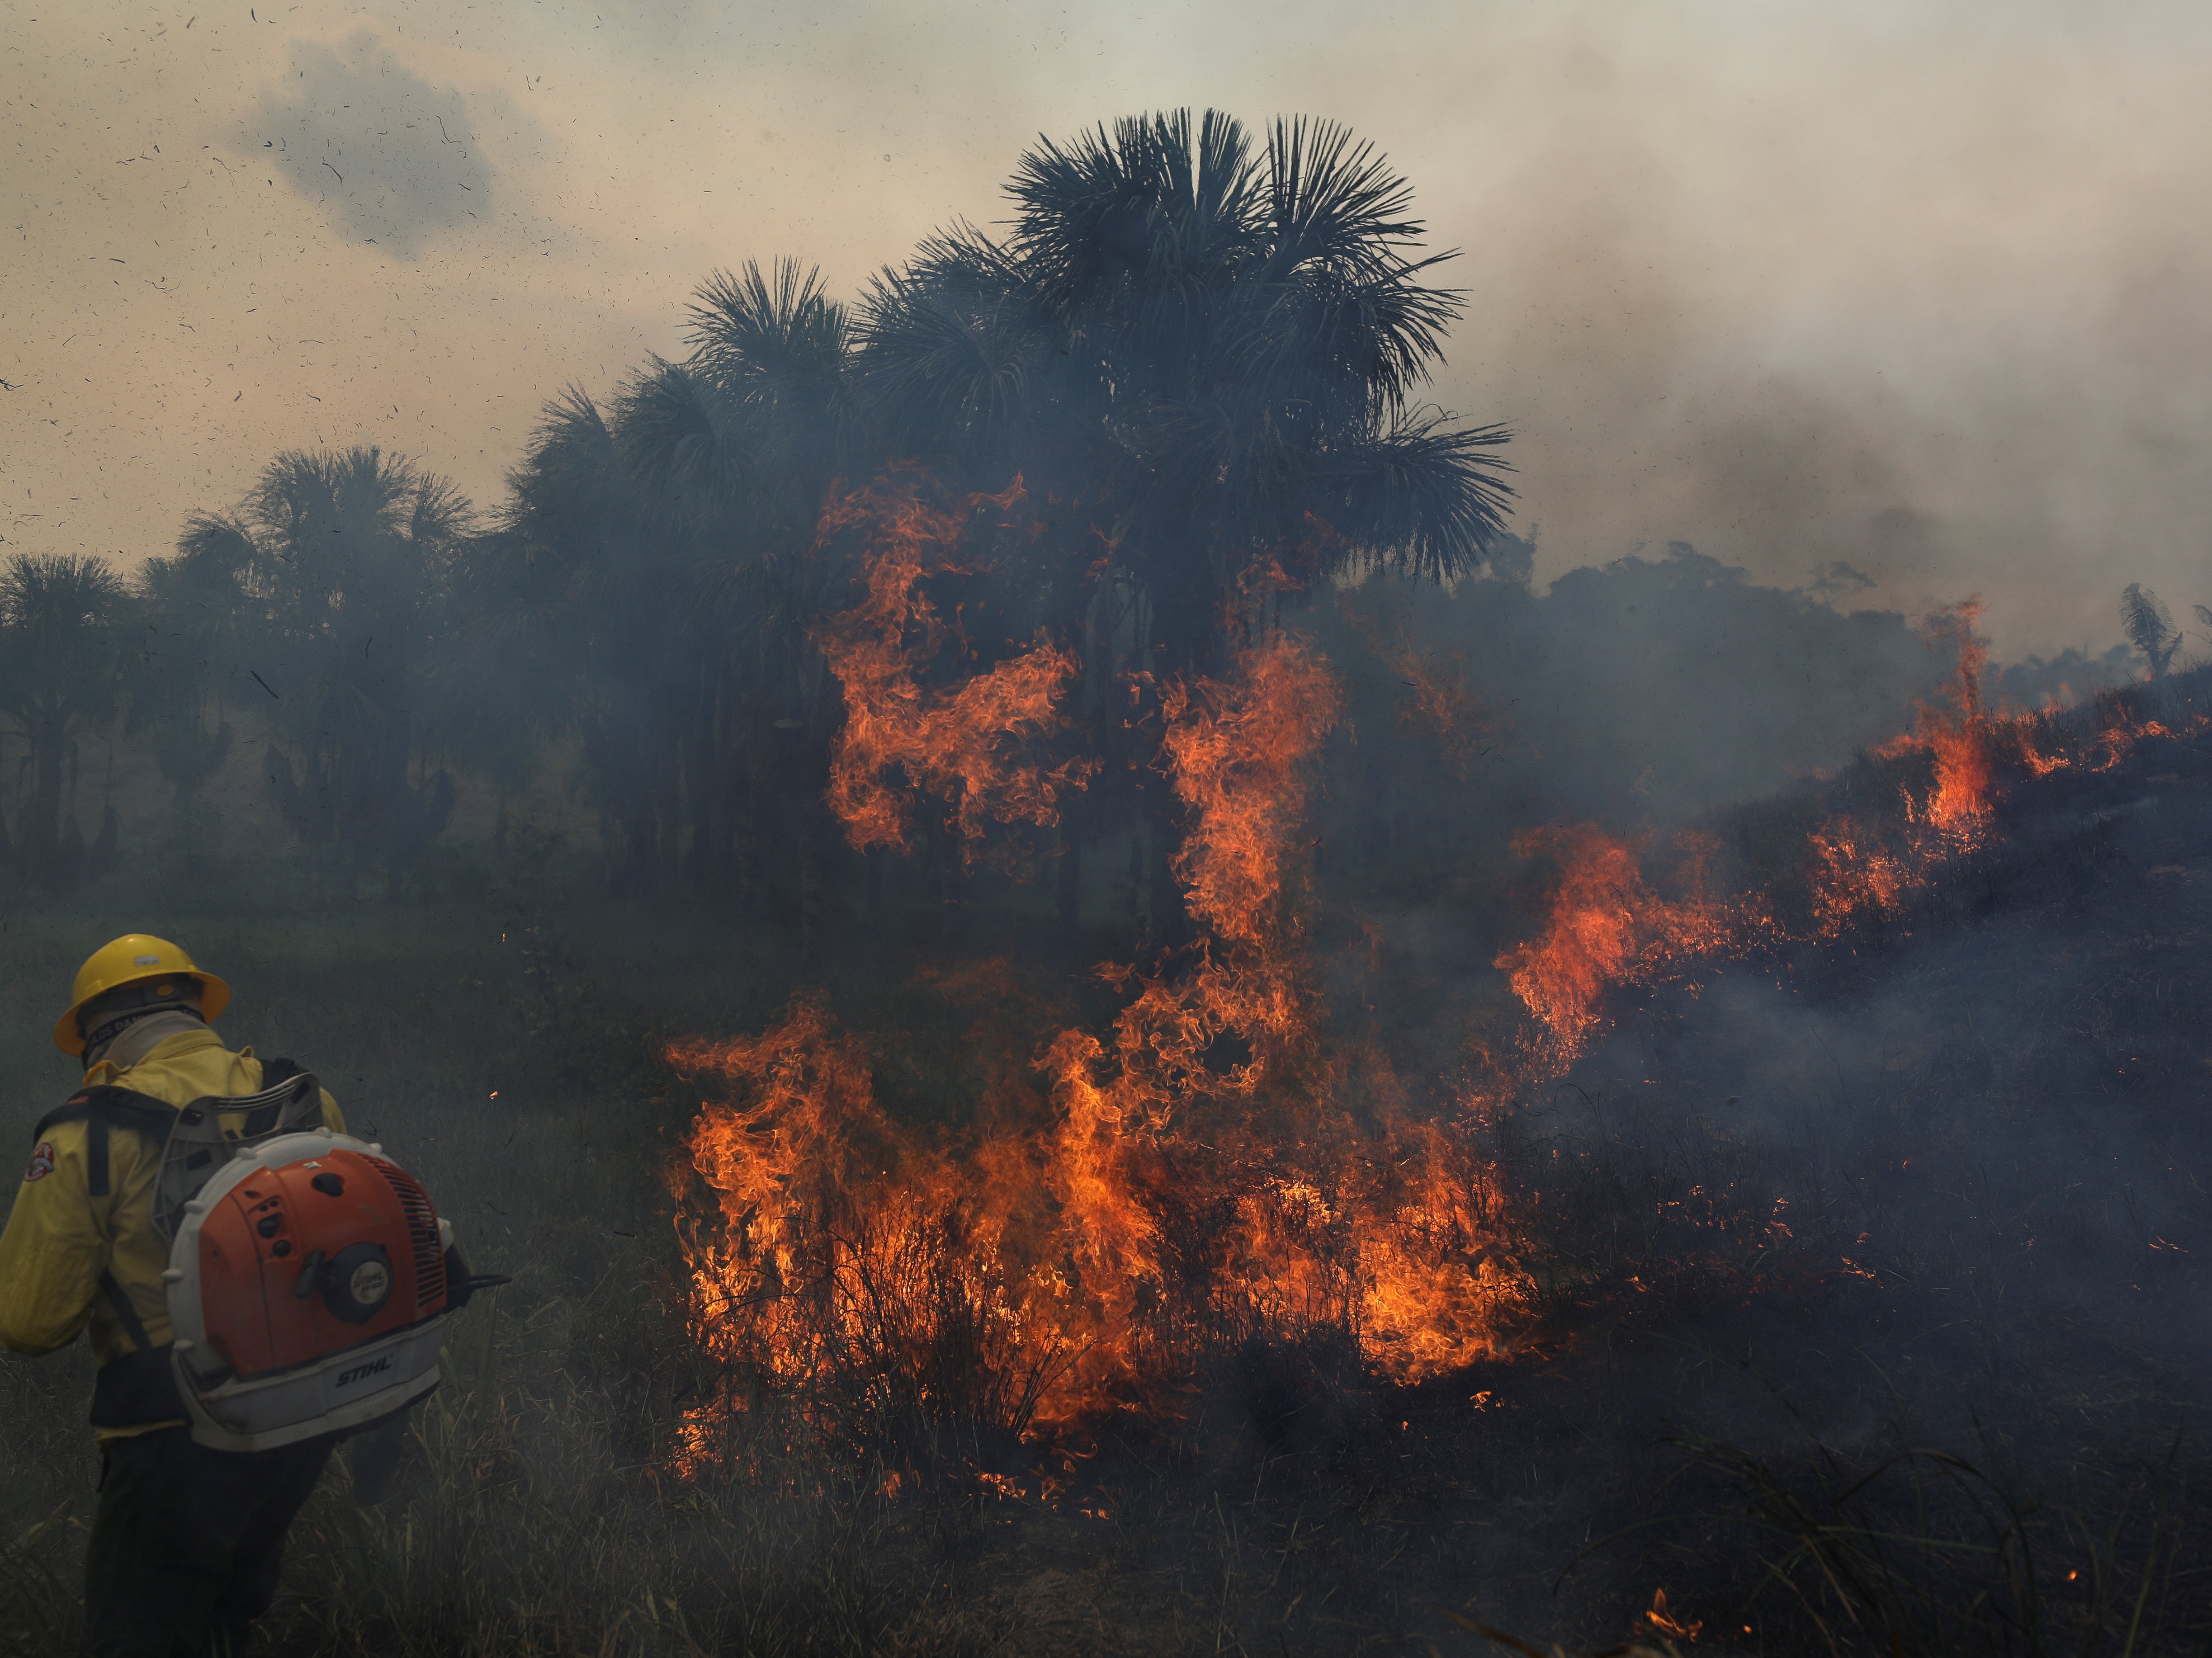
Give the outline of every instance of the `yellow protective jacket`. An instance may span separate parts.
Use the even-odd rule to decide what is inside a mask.
[[[88,1155],[90,1124],[80,1120],[52,1124],[34,1147],[0,1242],[0,1347],[32,1356],[68,1346],[88,1321],[94,1359],[105,1368],[134,1348],[119,1315],[102,1292],[102,1272],[112,1274],[156,1347],[172,1339],[161,1275],[167,1263],[167,1248],[150,1224],[163,1148],[137,1132],[110,1134],[108,1193],[104,1198],[91,1195]],[[120,1086],[181,1108],[200,1098],[252,1095],[262,1088],[263,1066],[249,1047],[231,1054],[214,1031],[204,1029],[171,1035],[125,1070],[101,1062],[87,1072],[84,1084]],[[320,1097],[325,1125],[331,1133],[345,1132],[337,1106],[326,1090]],[[173,1422],[149,1422],[98,1430],[103,1439],[143,1432]],[[224,1118],[225,1130],[237,1133],[240,1123]]]

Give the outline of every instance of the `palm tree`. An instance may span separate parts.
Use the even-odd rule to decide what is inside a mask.
[[[429,770],[430,745],[441,733],[434,671],[449,617],[447,601],[453,568],[471,532],[471,507],[447,480],[371,447],[334,452],[288,452],[266,468],[243,514],[251,547],[246,587],[258,611],[259,676],[290,752],[272,752],[271,784],[285,821],[313,850],[319,872],[334,864],[352,884],[363,871],[380,865],[395,891],[405,868],[450,818],[454,789],[448,772]]]
[[[817,837],[805,819],[811,754],[826,746],[825,679],[805,627],[835,588],[834,572],[806,555],[823,495],[847,457],[849,322],[813,274],[787,261],[715,276],[695,296],[684,362],[657,361],[626,384],[606,411],[578,390],[552,403],[511,486],[511,506],[489,554],[467,633],[485,663],[503,662],[514,682],[534,685],[557,663],[565,689],[536,705],[542,724],[577,732],[603,815],[617,887],[643,890],[684,869],[697,883],[764,890],[761,861],[793,853],[799,884],[820,878],[807,862]]]
[[[1297,591],[1352,566],[1372,566],[1443,581],[1474,571],[1504,531],[1503,429],[1462,427],[1417,402],[1462,301],[1425,279],[1449,254],[1416,257],[1425,226],[1410,214],[1410,187],[1369,147],[1334,124],[1279,119],[1260,155],[1241,124],[1213,111],[1194,122],[1188,112],[1123,120],[1061,146],[1048,141],[1024,155],[1009,186],[1015,215],[1003,244],[965,226],[931,240],[905,269],[878,277],[862,312],[863,384],[884,431],[983,471],[1012,465],[1110,511],[1115,576],[1129,577],[1149,599],[1151,629],[1185,669],[1212,669],[1249,617],[1255,575],[1273,562]]]
[[[72,771],[79,737],[112,723],[121,701],[125,678],[125,628],[128,606],[125,586],[103,559],[90,556],[18,554],[0,568],[0,713],[12,720],[27,742],[33,784],[31,799],[19,821],[20,854],[26,878],[50,888],[66,885],[78,872],[83,837],[71,810],[64,823],[64,780]]]
[[[2119,609],[2124,630],[2132,645],[2144,659],[2154,679],[2163,678],[2183,639],[2163,601],[2153,592],[2137,582],[2131,582],[2124,589]]]
[[[681,625],[681,598],[668,579],[663,548],[647,532],[646,509],[605,412],[583,392],[573,390],[548,406],[523,463],[511,476],[502,523],[464,573],[461,642],[476,681],[518,691],[526,728],[580,737],[587,785],[598,805],[614,885],[647,884],[659,871],[674,830],[667,821],[678,788],[678,751],[670,744],[675,713],[669,680],[679,677],[669,635]]]
[[[233,728],[225,714],[225,693],[244,683],[243,659],[251,610],[244,586],[257,556],[250,531],[235,519],[199,514],[187,521],[174,556],[149,558],[133,583],[137,606],[135,649],[131,652],[130,731],[146,733],[156,765],[173,788],[177,816],[189,829],[197,796],[232,751]]]
[[[1122,666],[1218,675],[1276,596],[1363,567],[1442,581],[1474,573],[1504,540],[1504,429],[1460,425],[1419,401],[1462,302],[1426,278],[1449,255],[1424,255],[1408,185],[1371,149],[1334,124],[1279,119],[1261,150],[1232,118],[1183,112],[1121,120],[1062,145],[1046,141],[1024,155],[1008,188],[1015,212],[1002,240],[964,225],[932,238],[904,267],[877,277],[860,311],[860,392],[878,438],[985,484],[1020,471],[1036,493],[1063,502],[1062,574],[1039,619],[1082,646],[1097,714]],[[1175,920],[1164,864],[1173,829],[1153,807],[1156,920]],[[1123,722],[1092,721],[1108,745]],[[1063,855],[1079,856],[1080,825]]]

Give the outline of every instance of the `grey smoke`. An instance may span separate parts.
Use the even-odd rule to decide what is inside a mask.
[[[352,241],[373,241],[390,253],[411,259],[440,233],[490,221],[495,175],[477,143],[467,100],[457,88],[434,85],[409,68],[366,29],[352,35],[337,49],[303,41],[295,46],[289,82],[264,90],[252,136],[241,146],[273,167]]]

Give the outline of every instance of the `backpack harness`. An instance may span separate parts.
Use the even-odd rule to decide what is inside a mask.
[[[438,1353],[444,1317],[503,1278],[471,1277],[422,1187],[376,1145],[325,1128],[318,1078],[283,1059],[264,1063],[264,1088],[252,1096],[200,1097],[182,1107],[122,1087],[99,1084],[82,1090],[39,1122],[34,1139],[61,1121],[87,1122],[88,1195],[109,1195],[112,1133],[125,1129],[162,1148],[151,1224],[170,1250],[162,1281],[173,1342],[155,1347],[126,1289],[104,1268],[100,1289],[134,1345],[131,1351],[99,1370],[91,1418],[97,1428],[186,1418],[195,1441],[214,1448],[250,1452],[368,1426],[404,1408],[439,1385]],[[233,1113],[245,1119],[234,1134],[222,1126]]]

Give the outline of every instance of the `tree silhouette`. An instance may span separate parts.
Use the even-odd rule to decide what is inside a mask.
[[[251,612],[245,586],[257,554],[249,531],[234,519],[199,514],[188,520],[173,557],[149,558],[134,581],[137,608],[131,664],[130,732],[144,734],[157,766],[172,787],[179,819],[189,824],[198,795],[232,751],[233,729],[224,708],[226,693],[245,680],[242,666]]]
[[[1024,155],[1008,188],[1015,215],[1003,243],[965,225],[931,239],[904,269],[878,276],[862,307],[862,387],[890,441],[957,462],[983,478],[1016,469],[1108,516],[1109,581],[1129,580],[1145,593],[1151,629],[1182,669],[1213,669],[1241,632],[1258,576],[1277,564],[1294,589],[1359,565],[1446,580],[1473,572],[1503,532],[1502,428],[1462,427],[1417,402],[1462,301],[1425,280],[1449,254],[1416,257],[1425,226],[1410,214],[1410,188],[1372,149],[1335,124],[1279,120],[1261,153],[1234,118],[1183,112],[1122,120],[1061,146],[1048,141]]]
[[[83,555],[15,555],[0,569],[0,713],[12,720],[27,742],[33,788],[18,823],[17,850],[25,878],[51,890],[68,885],[82,872],[84,841],[72,808],[64,817],[64,782],[73,770],[79,737],[110,725],[119,708],[125,684],[124,628],[129,605],[124,585],[103,560]],[[103,824],[103,841],[112,847],[112,835]]]
[[[2163,677],[2182,640],[2166,606],[2154,592],[2137,582],[2130,582],[2123,591],[2120,605],[2120,617],[2124,633],[2138,653],[2142,655],[2154,679]]]
[[[280,456],[234,517],[193,519],[173,556],[148,565],[134,716],[184,806],[227,752],[224,688],[250,672],[252,707],[282,732],[269,771],[279,805],[325,873],[398,872],[451,811],[452,781],[430,756],[464,757],[507,795],[532,770],[525,733],[574,744],[615,890],[652,891],[679,878],[759,902],[818,892],[827,877],[822,793],[842,696],[813,640],[823,618],[854,604],[853,549],[815,538],[833,483],[862,483],[918,459],[952,495],[1024,479],[1030,524],[931,582],[939,614],[957,617],[960,648],[924,671],[960,677],[1049,635],[1080,656],[1073,738],[1098,780],[1061,819],[1061,914],[1075,920],[1084,840],[1146,825],[1158,921],[1178,825],[1150,767],[1158,726],[1127,689],[1225,674],[1286,604],[1336,576],[1376,568],[1433,580],[1521,569],[1528,548],[1504,533],[1504,430],[1462,424],[1421,400],[1462,300],[1441,286],[1405,180],[1341,126],[1288,119],[1255,134],[1218,112],[1139,117],[1028,151],[1008,185],[1012,219],[994,234],[957,224],[876,278],[851,313],[793,262],[716,273],[693,296],[681,361],[653,359],[603,403],[574,389],[549,404],[489,533],[476,536],[451,486],[374,450]]]
[[[255,609],[254,671],[276,701],[272,712],[289,750],[271,750],[270,780],[284,821],[311,847],[319,877],[339,874],[349,896],[360,874],[380,867],[395,890],[407,865],[449,820],[455,792],[448,772],[430,769],[428,745],[440,733],[434,677],[447,623],[447,590],[471,528],[470,506],[445,480],[371,447],[334,452],[289,452],[270,463],[248,501],[242,527],[249,532],[246,592]]]
[[[541,727],[579,735],[617,890],[647,890],[681,869],[698,884],[732,884],[752,896],[789,884],[766,871],[792,859],[796,877],[818,835],[805,819],[828,729],[830,691],[805,626],[836,587],[832,571],[806,556],[825,489],[848,458],[850,325],[813,274],[788,261],[712,277],[695,296],[684,363],[657,361],[627,384],[605,411],[579,390],[550,404],[525,461],[510,479],[511,502],[472,590],[465,640],[489,676],[498,661],[520,682],[538,686],[549,663],[564,664],[562,690],[532,711]]]
[[[1094,740],[1103,750],[1127,744],[1128,725],[1105,706],[1122,669],[1218,675],[1278,598],[1361,568],[1446,580],[1477,572],[1506,538],[1502,428],[1463,426],[1419,401],[1462,301],[1428,277],[1449,254],[1424,254],[1408,185],[1369,146],[1334,124],[1279,119],[1261,147],[1229,116],[1184,111],[1128,119],[1024,155],[1008,187],[1014,215],[1002,240],[963,224],[929,239],[905,266],[878,276],[861,305],[859,395],[879,447],[921,455],[971,484],[996,487],[1017,472],[1057,511],[1059,568],[1032,581],[1035,622],[1080,645]],[[1095,791],[1064,829],[1061,914],[1072,922],[1081,845],[1133,804]],[[1156,790],[1140,808],[1152,819],[1154,919],[1171,931],[1178,919],[1165,870],[1175,829]]]

